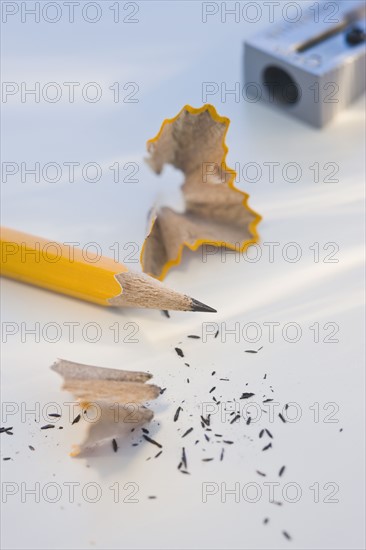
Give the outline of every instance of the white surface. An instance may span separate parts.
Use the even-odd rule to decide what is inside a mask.
[[[121,441],[116,455],[109,446],[87,459],[69,459],[68,450],[76,438],[66,419],[67,407],[63,405],[62,430],[39,431],[45,420],[35,423],[31,414],[23,422],[19,412],[0,423],[14,428],[14,436],[1,434],[2,456],[14,459],[1,463],[2,483],[14,482],[20,490],[2,505],[2,546],[9,549],[62,548],[228,548],[299,548],[356,549],[364,547],[364,464],[363,283],[364,106],[362,99],[321,133],[262,106],[235,102],[232,95],[223,103],[218,95],[211,99],[220,114],[230,117],[228,163],[297,162],[304,176],[295,184],[278,177],[270,184],[264,174],[259,183],[239,183],[250,195],[250,205],[265,217],[259,227],[262,243],[262,259],[253,263],[229,255],[225,264],[218,253],[203,263],[200,254],[186,253],[183,264],[169,273],[166,283],[218,308],[218,315],[172,313],[170,321],[156,311],[109,311],[9,281],[2,281],[2,323],[59,324],[63,335],[55,344],[16,334],[2,344],[2,400],[31,408],[51,402],[63,404],[72,398],[60,389],[61,379],[48,368],[57,357],[104,366],[152,371],[156,383],[168,389],[152,406],[157,413],[149,431],[164,447],[161,457],[145,461],[159,450],[146,442],[136,447]],[[267,22],[265,17],[257,24],[213,21],[201,23],[201,2],[140,2],[139,24],[114,24],[104,1],[102,21],[92,26],[77,18],[74,24],[21,23],[17,17],[3,27],[3,81],[100,82],[108,99],[95,103],[21,103],[17,97],[3,105],[3,162],[97,162],[105,168],[102,180],[92,185],[79,179],[74,183],[23,183],[15,176],[3,185],[2,224],[62,241],[99,242],[105,252],[115,241],[143,243],[147,212],[158,195],[166,193],[172,180],[176,189],[181,179],[171,169],[157,179],[143,164],[146,140],[156,134],[163,119],[175,115],[184,104],[202,105],[201,82],[227,82],[228,89],[242,79],[242,40]],[[236,442],[226,446],[225,460],[219,461],[222,444],[205,442],[199,420],[203,403],[212,400],[209,391],[215,385],[215,397],[225,402],[250,390],[260,404],[264,395],[279,403],[278,412],[288,402],[296,402],[302,418],[296,423],[269,422],[267,414],[247,427],[243,421],[233,425],[213,414],[212,431]],[[186,339],[188,334],[201,334],[202,322],[226,323],[227,329],[258,322],[263,334],[257,343],[210,337],[207,342]],[[255,504],[229,495],[224,503],[218,494],[202,502],[202,482],[238,484],[257,483],[263,494]],[[116,161],[141,163],[138,183],[113,183],[108,167]],[[138,104],[112,103],[108,86],[118,81],[139,83]],[[303,491],[299,501],[278,506],[269,502],[265,481],[281,482],[275,500],[284,501],[281,490],[292,481]],[[59,483],[62,499],[52,504],[41,494],[38,504],[29,494],[22,503],[21,491],[36,484]],[[338,183],[315,183],[309,165],[336,162],[339,166]],[[139,324],[138,343],[114,342],[110,327],[117,322],[121,328],[129,321]],[[312,324],[338,323],[338,343],[315,343]],[[337,263],[315,262],[311,246],[318,241],[322,260],[325,256],[324,244],[331,242],[338,244]],[[302,258],[296,263],[285,262],[280,251],[292,240],[301,246]],[[299,323],[303,334],[297,343],[289,343],[280,334],[285,323]],[[102,493],[99,503],[87,503],[80,489],[88,482],[98,483]],[[99,343],[85,342],[81,329],[89,322],[99,323],[102,333]],[[128,482],[138,483],[138,503],[122,502],[131,490],[122,488]],[[258,439],[259,431],[267,426],[274,435],[272,450],[260,451],[269,438]],[[190,476],[178,472],[182,444],[186,447]],[[329,481],[339,487],[336,504],[323,502],[331,487],[323,488]],[[267,322],[281,323],[273,343],[268,338]],[[78,322],[73,343],[69,343],[66,322]],[[73,503],[69,502],[66,482],[78,482]],[[121,488],[120,502],[115,504],[110,487],[118,481]],[[268,260],[267,242],[278,242],[273,263]],[[173,351],[180,341],[190,368]],[[314,482],[320,485],[320,503],[314,503]],[[174,412],[184,399],[178,423],[173,422]],[[314,422],[314,403],[319,403],[320,421]],[[326,422],[326,415],[336,410],[335,423]],[[181,434],[192,425],[195,430],[182,441]],[[277,476],[280,466],[287,465],[282,479]],[[257,355],[243,352],[264,346]],[[283,538],[283,529],[292,536],[291,542]],[[215,456],[212,462],[201,462],[204,456]],[[266,478],[258,476],[256,469],[268,473]],[[321,329],[321,340],[331,331]]]

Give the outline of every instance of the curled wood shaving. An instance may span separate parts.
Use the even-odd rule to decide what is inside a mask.
[[[152,374],[99,367],[75,363],[67,360],[59,359],[50,367],[64,378],[63,389],[73,394],[78,401],[81,410],[80,419],[77,423],[84,433],[84,437],[81,443],[73,446],[72,456],[77,456],[88,449],[117,437],[125,436],[134,428],[139,427],[153,419],[153,412],[142,405],[157,397],[161,391],[158,386],[144,383],[152,377]],[[87,414],[91,409],[93,413],[91,417]]]
[[[150,156],[147,161],[156,173],[160,174],[165,164],[170,164],[182,171],[185,179],[181,188],[185,203],[185,210],[182,214],[169,207],[162,207],[157,213],[153,213],[150,230],[142,248],[141,261],[144,272],[160,280],[164,278],[171,267],[180,263],[184,247],[194,251],[203,245],[211,245],[215,247],[224,247],[241,252],[248,246],[258,241],[257,226],[261,217],[248,206],[248,195],[235,187],[234,183],[236,175],[235,171],[227,167],[225,160],[228,151],[225,140],[230,120],[218,115],[214,107],[209,104],[197,109],[186,105],[175,118],[165,120],[157,136],[148,142],[147,146]]]

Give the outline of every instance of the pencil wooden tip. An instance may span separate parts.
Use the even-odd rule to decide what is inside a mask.
[[[213,308],[199,301],[192,298],[191,299],[191,311],[200,312],[211,312],[215,313],[218,311]]]
[[[115,276],[124,291],[121,294],[109,300],[111,306],[139,307],[152,308],[166,310],[173,310],[203,312],[216,312],[216,310],[186,295],[168,288],[155,279],[144,274],[140,274],[131,272],[123,272]]]

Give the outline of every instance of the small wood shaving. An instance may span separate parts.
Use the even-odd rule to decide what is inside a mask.
[[[142,404],[156,398],[162,390],[157,386],[145,383],[153,375],[142,372],[137,372],[91,366],[60,359],[52,365],[51,369],[60,374],[64,380],[63,389],[73,394],[78,401],[82,411],[71,424],[77,423],[75,430],[79,428],[84,430],[84,436],[82,442],[78,445],[74,445],[70,456],[77,456],[93,447],[112,440],[112,444],[114,452],[118,449],[116,438],[125,436],[131,432],[131,423],[135,429],[150,421],[153,417],[153,412]],[[99,414],[92,422],[87,417],[88,409],[92,407],[96,408]],[[40,429],[54,428],[54,425],[47,425]],[[148,437],[144,434],[145,439]]]

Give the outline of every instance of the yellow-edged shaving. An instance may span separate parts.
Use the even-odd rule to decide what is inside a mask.
[[[258,242],[259,238],[257,227],[262,217],[248,205],[249,195],[235,187],[236,172],[227,166],[226,159],[228,148],[225,142],[230,120],[219,115],[214,106],[207,104],[199,108],[195,108],[187,105],[174,117],[163,122],[158,134],[147,142],[147,148],[151,156],[148,161],[156,173],[160,173],[163,165],[167,163],[181,169],[186,176],[186,180],[182,186],[183,195],[188,203],[190,199],[190,194],[193,189],[205,188],[205,192],[210,192],[213,186],[220,186],[225,187],[238,194],[237,200],[241,203],[243,216],[249,216],[246,228],[246,234],[239,242],[231,242],[224,238],[213,240],[204,237],[187,240],[183,240],[178,246],[174,246],[174,253],[159,263],[155,260],[157,255],[151,248],[158,248],[158,242],[162,249],[168,250],[167,243],[161,242],[167,236],[168,241],[170,231],[166,231],[164,236],[157,226],[162,215],[161,211],[152,218],[150,228],[142,247],[140,260],[145,272],[161,281],[165,278],[169,270],[180,263],[184,248],[195,251],[203,245],[208,244],[218,247],[224,246],[229,249],[239,252],[245,251],[250,245]],[[213,122],[211,129],[215,129],[214,123],[220,126],[220,143],[215,143],[216,135],[210,132],[202,137],[202,157],[201,162],[212,161],[219,166],[220,174],[225,176],[224,183],[203,184],[199,179],[199,169],[193,178],[191,173],[186,167],[193,159],[197,162],[200,156],[199,144],[192,148],[192,142],[187,140],[183,135],[186,129],[186,125],[196,125],[198,131],[193,133],[194,139],[199,133],[199,124],[197,115],[207,113]],[[186,212],[174,221],[171,227],[186,223],[184,217],[188,220],[191,213],[188,205]],[[205,158],[205,149],[209,140],[213,143],[211,158]],[[191,153],[186,153],[178,148],[178,144],[191,149]],[[169,141],[166,136],[171,132]],[[197,122],[193,121],[193,117],[197,117]],[[164,210],[171,213],[171,209]],[[192,117],[190,121],[188,114]]]

